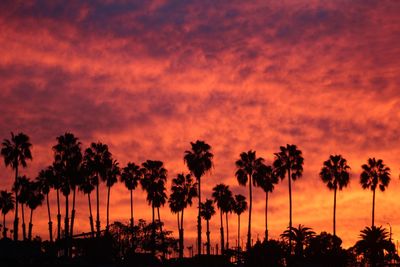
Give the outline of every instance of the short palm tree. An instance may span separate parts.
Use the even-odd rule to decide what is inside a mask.
[[[299,257],[303,257],[304,247],[308,245],[310,240],[315,236],[315,232],[310,228],[303,225],[299,225],[297,229],[293,227],[286,230],[281,234],[281,237],[286,240],[293,240],[295,243],[295,255]]]
[[[237,248],[239,252],[240,250],[240,215],[247,210],[248,206],[247,204],[246,197],[240,194],[236,194],[234,198],[235,200],[233,206],[233,211],[238,217],[238,224],[237,243]]]
[[[29,197],[27,201],[27,204],[31,211],[30,214],[29,226],[28,235],[28,240],[32,241],[32,231],[33,225],[32,221],[33,217],[33,212],[37,207],[41,205],[44,199],[44,196],[42,192],[41,193],[40,184],[37,182],[31,182],[30,185],[30,190]]]
[[[10,166],[15,172],[15,182],[17,181],[19,166],[22,166],[23,168],[27,167],[27,160],[32,160],[32,156],[31,151],[32,144],[30,142],[29,138],[26,134],[22,133],[15,135],[11,132],[11,139],[6,139],[2,142],[1,155],[3,156],[4,160],[6,166]],[[14,222],[13,237],[14,241],[18,240],[18,203],[17,192],[15,192],[15,215]]]
[[[289,229],[292,229],[292,197],[291,182],[296,180],[302,177],[304,160],[301,150],[297,149],[296,145],[287,144],[286,147],[281,146],[279,152],[275,153],[275,159],[273,165],[275,171],[278,176],[283,180],[287,174],[288,179],[289,195]],[[291,234],[289,237],[289,245],[291,250]]]
[[[341,190],[348,185],[350,177],[349,172],[350,168],[347,163],[346,159],[345,159],[340,155],[331,155],[328,160],[323,163],[323,166],[320,172],[320,176],[323,182],[326,183],[329,190],[334,190],[334,196],[333,219],[333,233],[336,237],[336,198],[337,190]]]
[[[118,180],[119,175],[120,177],[120,172],[119,163],[115,160],[113,160],[111,168],[109,168],[106,174],[106,178],[105,182],[107,187],[107,201],[106,220],[106,230],[108,233],[109,229],[109,210],[110,196],[111,188]]]
[[[201,212],[200,214],[203,219],[206,220],[206,225],[207,229],[206,233],[207,239],[206,248],[207,246],[207,255],[210,255],[210,237],[209,222],[211,218],[211,217],[215,215],[215,211],[213,203],[213,200],[209,199],[205,199],[207,200],[203,203],[200,203]]]
[[[395,252],[395,248],[394,244],[390,241],[388,232],[382,226],[378,227],[373,226],[371,227],[367,227],[361,231],[360,237],[361,239],[356,243],[355,248],[358,253],[363,255],[365,260],[372,266],[377,266],[377,264],[381,263],[383,264],[385,252],[390,253]]]
[[[12,210],[14,210],[14,197],[13,197],[11,192],[7,192],[6,190],[2,190],[1,192],[0,190],[0,208],[3,215],[3,238],[5,239],[7,236],[6,217],[7,213]]]
[[[225,248],[224,236],[223,219],[223,214],[226,213],[230,212],[232,207],[232,199],[233,201],[232,193],[227,185],[223,184],[217,184],[213,189],[213,191],[212,196],[220,211],[220,221],[221,225],[220,225],[221,247],[221,252],[224,253],[226,247],[227,250],[228,246],[228,244]],[[228,227],[227,217],[226,215],[226,223]]]
[[[94,186],[92,177],[90,176],[90,172],[87,168],[85,164],[83,164],[83,169],[82,167],[83,173],[82,172],[83,177],[82,182],[79,186],[79,190],[88,196],[89,217],[89,220],[91,232],[91,236],[93,239],[95,233],[93,217],[92,213],[91,198],[91,192],[94,190],[95,186]]]
[[[57,240],[61,240],[61,219],[60,200],[60,192],[64,178],[63,177],[62,167],[61,163],[53,162],[51,169],[53,172],[54,178],[54,182],[52,186],[56,191],[57,211]]]
[[[258,159],[256,156],[256,151],[249,150],[251,151],[245,152],[240,153],[240,158],[235,163],[237,169],[235,175],[240,185],[244,186],[249,185],[249,214],[248,227],[246,247],[247,250],[251,248],[251,227],[252,205],[252,188],[255,184],[254,177],[257,173],[262,165],[264,161],[264,159],[260,157]]]
[[[262,163],[260,167],[259,166],[259,170],[254,177],[254,181],[256,186],[262,188],[266,195],[265,200],[265,239],[267,242],[268,238],[268,195],[273,192],[275,185],[279,182],[279,178],[278,177],[273,170],[271,166],[266,165]]]
[[[22,228],[22,233],[24,242],[27,238],[26,233],[25,214],[25,210],[24,208],[27,203],[28,197],[29,199],[30,187],[30,179],[24,175],[18,177],[16,182],[13,187],[13,191],[18,192],[17,195],[17,199],[21,206]]]
[[[124,183],[126,188],[130,191],[130,226],[133,231],[134,224],[133,209],[133,191],[137,188],[139,181],[143,178],[143,174],[140,169],[140,166],[136,165],[135,163],[129,162],[126,167],[123,168],[120,178],[122,183]]]
[[[179,255],[181,259],[183,257],[184,247],[184,219],[183,221],[184,215],[184,210],[188,205],[191,206],[192,204],[192,199],[197,196],[197,183],[195,182],[190,174],[186,174],[181,173],[176,176],[172,181],[170,199],[169,200],[171,211],[178,214],[178,219],[179,241]],[[179,213],[181,217],[179,218]]]
[[[362,165],[363,170],[360,176],[360,182],[363,189],[369,189],[373,191],[372,214],[372,226],[374,226],[375,208],[375,193],[377,186],[383,192],[388,186],[390,182],[390,168],[385,165],[381,159],[376,160],[375,158],[369,158],[367,164]]]
[[[100,227],[101,229],[100,220],[99,188],[100,180],[106,180],[106,174],[108,169],[111,168],[112,162],[112,156],[108,149],[108,145],[99,142],[97,143],[91,143],[90,147],[85,150],[84,159],[84,163],[86,167],[89,171],[92,181],[96,188],[96,233],[98,238],[100,235]]]
[[[203,141],[198,140],[195,142],[191,142],[191,150],[185,151],[184,160],[187,166],[190,171],[196,178],[198,185],[198,199],[199,197],[198,206],[197,229],[197,241],[198,255],[200,255],[202,246],[201,227],[201,216],[200,212],[201,212],[200,208],[201,198],[201,177],[205,175],[209,171],[210,171],[213,165],[212,161],[213,159],[213,155],[211,152],[211,146]]]
[[[49,236],[50,242],[53,242],[52,228],[52,224],[50,208],[49,196],[50,190],[54,183],[55,179],[54,173],[52,169],[52,166],[47,167],[47,168],[40,171],[36,179],[36,181],[42,194],[46,195],[46,201],[48,214]]]

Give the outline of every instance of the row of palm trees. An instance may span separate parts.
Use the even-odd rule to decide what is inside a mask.
[[[11,138],[3,141],[1,151],[6,166],[10,166],[15,172],[15,180],[13,189],[15,202],[14,240],[18,240],[18,205],[21,203],[23,236],[25,240],[24,204],[31,208],[31,218],[34,209],[46,198],[49,221],[49,236],[52,243],[52,222],[49,201],[49,192],[55,189],[57,197],[57,239],[61,239],[60,192],[65,198],[64,238],[69,239],[73,237],[76,193],[80,191],[87,195],[88,199],[90,231],[92,237],[101,235],[101,230],[99,206],[99,188],[102,181],[107,186],[107,210],[105,231],[109,231],[109,205],[112,186],[120,180],[130,192],[130,227],[134,228],[133,193],[139,184],[147,194],[147,202],[152,208],[152,219],[153,225],[156,220],[155,212],[157,211],[157,220],[161,222],[160,209],[168,200],[171,211],[177,215],[179,238],[180,256],[183,256],[184,241],[184,210],[193,203],[193,198],[198,198],[197,239],[198,254],[201,254],[202,240],[202,218],[207,222],[207,252],[209,252],[209,221],[215,213],[213,202],[219,207],[221,225],[220,230],[222,251],[229,247],[228,213],[235,212],[238,216],[238,224],[240,228],[240,214],[249,209],[246,249],[251,248],[251,232],[253,187],[261,187],[265,193],[265,239],[268,240],[268,197],[280,180],[287,178],[289,191],[289,225],[288,229],[292,229],[292,182],[302,177],[304,160],[301,151],[294,145],[281,146],[279,151],[274,154],[275,158],[271,166],[266,164],[264,159],[257,156],[255,151],[243,152],[235,163],[236,167],[235,174],[239,184],[248,187],[248,206],[244,195],[233,195],[227,185],[219,184],[213,188],[212,199],[201,202],[201,185],[202,177],[213,168],[213,156],[210,145],[202,141],[191,142],[191,149],[184,152],[184,160],[190,172],[189,174],[182,173],[173,178],[169,200],[166,191],[167,172],[162,161],[148,160],[139,165],[131,162],[121,168],[109,150],[107,145],[99,142],[93,143],[82,152],[80,140],[71,133],[66,133],[56,138],[57,142],[53,147],[54,159],[52,164],[40,172],[34,182],[19,174],[20,167],[27,168],[27,161],[32,159],[31,146],[28,136],[22,133],[15,135],[11,132]],[[336,234],[336,198],[337,190],[341,190],[348,185],[350,177],[350,168],[346,160],[340,155],[332,155],[323,164],[320,174],[321,179],[334,193],[333,222],[333,233]],[[373,190],[372,225],[374,227],[375,194],[377,187],[383,192],[390,182],[390,170],[381,159],[370,158],[363,166],[360,181],[363,188]],[[12,208],[8,203],[13,202],[10,193],[5,191],[0,202],[4,217]],[[94,224],[92,212],[91,194],[96,188],[96,223]],[[224,213],[226,222],[226,245],[224,236],[223,219]],[[28,202],[26,191],[33,192],[30,197],[37,200]],[[71,219],[69,217],[69,198],[72,193]],[[154,240],[156,230],[153,226],[152,239]],[[30,219],[29,232],[31,233],[32,223]],[[289,236],[289,243],[291,248],[291,236]]]

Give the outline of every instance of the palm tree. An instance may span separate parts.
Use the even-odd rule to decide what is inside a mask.
[[[111,188],[118,180],[119,175],[120,177],[120,172],[119,163],[115,160],[113,160],[112,165],[110,169],[108,169],[106,176],[106,180],[105,180],[107,188],[107,201],[106,226],[106,230],[108,233],[109,229],[109,204]]]
[[[54,178],[54,182],[52,186],[56,191],[57,209],[57,240],[60,240],[61,236],[61,220],[60,201],[60,191],[62,188],[62,183],[64,179],[63,176],[62,167],[60,163],[54,162],[53,163],[51,167],[51,171],[53,172]]]
[[[158,208],[166,202],[165,185],[167,177],[167,172],[162,161],[147,160],[146,162],[142,163],[142,167],[141,170],[143,174],[143,178],[141,181],[141,185],[143,189],[147,192],[147,202],[151,205],[152,209],[152,253],[155,254],[155,208]],[[158,210],[158,216],[160,222],[159,208]],[[161,221],[160,226],[161,228]]]
[[[23,239],[25,242],[26,238],[26,229],[24,207],[27,203],[29,197],[30,191],[30,179],[24,175],[25,176],[21,176],[17,177],[17,180],[15,184],[14,183],[13,191],[17,192],[17,196],[16,200],[20,203],[21,207],[22,221],[22,225]]]
[[[304,161],[301,150],[297,149],[296,145],[287,144],[286,147],[281,146],[279,152],[275,153],[275,160],[273,166],[278,176],[283,180],[287,174],[288,179],[289,195],[289,229],[292,229],[292,198],[291,181],[294,181],[302,177],[303,167]],[[291,251],[291,236],[289,236],[289,245]]]
[[[52,167],[52,166],[47,167],[47,168],[40,171],[36,180],[38,184],[40,190],[45,196],[46,194],[46,200],[48,215],[49,234],[50,242],[53,242],[52,228],[52,224],[50,208],[49,196],[50,190],[54,183],[55,179],[54,173]]]
[[[40,184],[36,182],[31,182],[30,185],[30,192],[29,197],[27,201],[27,204],[31,211],[30,214],[29,228],[28,235],[28,240],[31,241],[32,239],[32,230],[33,226],[32,222],[33,216],[33,212],[37,207],[41,205],[44,199],[44,195],[42,193],[40,188]]]
[[[94,186],[92,178],[90,175],[90,173],[85,164],[83,166],[83,178],[82,182],[79,186],[79,190],[88,196],[89,217],[89,220],[91,232],[91,236],[93,239],[95,233],[92,213],[91,200],[91,193],[94,189]]]
[[[184,210],[188,205],[191,206],[193,197],[197,197],[197,185],[190,174],[184,174],[182,173],[177,175],[177,177],[172,180],[171,191],[170,199],[169,200],[171,211],[178,214],[178,220],[179,242],[179,255],[181,259],[183,257],[184,245],[184,219],[183,221],[184,215]],[[179,212],[181,217],[179,221]]]
[[[132,231],[134,226],[133,207],[133,191],[137,188],[139,181],[143,178],[143,174],[140,169],[140,166],[139,166],[134,163],[129,162],[126,167],[123,168],[120,179],[124,183],[126,188],[130,191],[130,226]]]
[[[341,190],[348,185],[350,177],[349,172],[350,168],[347,164],[347,161],[340,155],[330,155],[329,159],[323,163],[323,166],[320,173],[320,176],[323,182],[326,183],[329,190],[334,190],[334,196],[333,219],[333,235],[336,236],[336,199],[337,189]]]
[[[385,165],[381,159],[376,160],[375,158],[369,158],[367,164],[362,165],[363,170],[360,176],[360,182],[363,189],[371,189],[373,192],[372,215],[372,227],[374,226],[375,208],[375,192],[378,185],[379,189],[383,192],[389,184],[390,180],[390,168]]]
[[[97,210],[96,219],[96,228],[97,236],[100,236],[100,222],[99,199],[99,184],[100,180],[106,180],[107,170],[111,167],[112,163],[112,156],[108,149],[108,146],[99,142],[97,143],[92,143],[90,147],[85,150],[84,161],[86,166],[90,172],[91,178],[93,183],[96,187],[96,212]]]
[[[184,160],[187,166],[190,171],[196,178],[198,185],[198,199],[199,197],[198,206],[197,229],[197,241],[198,255],[200,255],[202,246],[201,235],[201,217],[200,212],[201,212],[200,208],[201,198],[201,177],[205,174],[211,169],[213,165],[212,160],[214,155],[210,152],[211,146],[203,141],[198,140],[195,142],[191,142],[191,150],[185,151]]]
[[[299,257],[303,257],[303,255],[304,247],[309,244],[309,241],[315,236],[315,232],[310,228],[299,224],[298,228],[289,228],[282,233],[281,236],[284,239],[289,241],[294,240],[295,244],[295,255]]]
[[[266,195],[265,202],[265,239],[267,242],[268,238],[268,197],[269,193],[273,193],[274,187],[279,181],[278,177],[273,170],[271,166],[266,165],[262,163],[259,168],[259,170],[255,176],[254,177],[254,181],[256,186],[262,188]]]
[[[258,159],[256,156],[256,152],[251,150],[247,152],[242,152],[240,155],[240,159],[235,162],[237,170],[235,174],[240,185],[244,186],[249,185],[249,212],[248,229],[246,247],[247,250],[251,248],[251,226],[252,204],[252,186],[256,184],[253,178],[259,171],[260,167],[263,163],[264,159],[260,157]]]
[[[209,199],[205,199],[207,200],[203,203],[200,203],[201,212],[200,214],[203,219],[206,220],[207,232],[206,231],[207,241],[206,245],[207,249],[207,255],[210,255],[210,238],[209,221],[211,218],[211,217],[215,215],[215,210],[213,204],[213,200]]]
[[[234,203],[233,208],[234,213],[237,214],[238,218],[238,226],[237,245],[237,250],[240,251],[240,215],[247,210],[248,206],[247,207],[246,197],[240,194],[236,194],[238,195],[235,195],[235,199]]]
[[[32,144],[29,142],[29,138],[26,134],[22,133],[15,135],[11,131],[11,140],[7,139],[4,139],[1,150],[1,155],[3,156],[4,160],[6,166],[11,166],[12,169],[15,170],[15,182],[17,181],[19,166],[22,166],[23,168],[27,167],[27,160],[32,160],[32,156],[31,151]],[[18,241],[18,205],[17,192],[15,192],[15,211],[14,228],[13,232],[14,236],[14,241]]]
[[[230,212],[232,209],[232,204],[233,200],[232,193],[227,185],[223,184],[217,184],[213,189],[212,197],[220,210],[220,221],[221,225],[220,229],[221,239],[221,252],[224,253],[225,249],[224,235],[223,222],[223,214],[226,213]],[[226,215],[226,225],[228,228],[228,216]],[[228,241],[225,243],[227,244],[226,249],[228,249]],[[228,230],[227,232],[227,239],[228,237]]]
[[[0,208],[3,215],[3,238],[5,239],[7,236],[6,217],[7,213],[12,210],[14,210],[14,197],[13,197],[11,192],[7,192],[6,190],[2,190],[1,192],[0,190]]]

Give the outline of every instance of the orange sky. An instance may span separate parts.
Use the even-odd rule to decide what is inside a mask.
[[[337,220],[337,234],[343,238],[345,248],[354,244],[361,229],[370,224],[372,193],[361,189],[359,182],[360,166],[370,157],[382,158],[392,170],[392,180],[386,192],[377,194],[376,211],[376,224],[385,226],[391,222],[395,240],[400,239],[399,189],[400,119],[400,66],[400,1],[340,1],[253,1],[247,4],[240,1],[123,1],[116,3],[104,0],[93,4],[70,1],[62,5],[49,1],[1,1],[0,9],[0,139],[9,138],[9,131],[28,133],[33,144],[33,161],[24,172],[33,178],[40,169],[50,164],[55,137],[69,130],[78,136],[85,147],[92,141],[101,141],[108,144],[115,157],[124,165],[129,161],[140,163],[147,159],[164,160],[171,178],[179,172],[187,171],[183,161],[183,152],[190,148],[189,141],[204,140],[212,146],[215,159],[213,172],[204,178],[203,197],[210,197],[212,187],[219,182],[228,183],[235,193],[247,194],[247,188],[240,187],[234,177],[234,162],[242,151],[253,149],[270,164],[280,145],[294,142],[303,152],[305,161],[303,178],[294,183],[294,225],[304,224],[319,232],[323,230],[331,231],[333,197],[318,176],[322,163],[331,154],[341,153],[352,167],[351,185],[338,195]],[[283,180],[270,197],[270,235],[276,239],[288,224],[288,204],[287,181]],[[111,220],[129,221],[129,195],[121,184],[112,188]],[[253,235],[262,237],[264,230],[264,195],[260,189],[255,189]],[[87,231],[89,227],[86,197],[79,194],[75,232]],[[197,210],[193,207],[186,212],[185,229],[187,244],[194,243]],[[134,198],[136,218],[150,219],[151,211],[146,205],[144,193],[137,189]],[[34,232],[47,238],[47,223],[46,210],[44,205],[34,215]],[[11,188],[13,172],[0,164],[0,188]],[[175,218],[165,206],[160,213],[168,229],[176,231]],[[231,244],[235,243],[236,216],[230,215]],[[218,242],[218,217],[214,217],[212,240]],[[247,216],[246,212],[243,217],[242,238],[246,235]],[[105,221],[105,196],[101,212]],[[13,216],[8,217],[9,227]]]

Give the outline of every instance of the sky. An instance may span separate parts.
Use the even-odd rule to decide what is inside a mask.
[[[332,232],[333,194],[318,177],[322,164],[331,154],[343,154],[352,169],[350,185],[337,195],[337,234],[342,238],[344,247],[351,247],[358,239],[359,231],[371,223],[372,192],[362,189],[359,182],[361,167],[369,157],[381,158],[392,169],[392,179],[387,191],[377,193],[375,223],[385,227],[392,226],[394,240],[400,239],[399,191],[400,153],[400,2],[395,0],[247,1],[160,1],[9,1],[0,2],[0,139],[9,138],[11,131],[29,134],[33,147],[33,161],[21,172],[34,179],[39,170],[51,164],[56,137],[70,131],[78,136],[84,149],[94,141],[108,144],[113,155],[123,167],[129,161],[139,164],[148,159],[164,161],[170,181],[179,173],[188,171],[183,161],[184,151],[190,149],[190,141],[204,140],[211,145],[214,156],[214,168],[202,180],[202,198],[210,198],[212,187],[219,183],[228,184],[233,192],[248,195],[248,189],[239,185],[234,176],[235,162],[243,151],[254,150],[270,164],[281,145],[296,144],[305,157],[303,177],[293,184],[293,225],[303,224],[316,230]],[[288,225],[289,209],[287,179],[277,185],[269,200],[269,228],[271,238],[278,238]],[[129,221],[129,194],[121,183],[111,190],[111,220]],[[263,237],[265,195],[261,189],[254,189],[252,238]],[[89,230],[87,198],[79,193],[77,200],[76,234]],[[185,213],[185,231],[186,245],[194,244],[196,233],[196,202]],[[134,218],[151,219],[151,212],[145,200],[145,194],[139,189],[134,192]],[[44,205],[34,213],[34,233],[48,239],[46,209]],[[13,181],[13,171],[0,163],[0,188],[9,190]],[[167,228],[177,237],[176,218],[166,205],[160,212]],[[216,215],[211,221],[213,245],[219,241],[219,221]],[[236,244],[236,215],[230,215],[230,245]],[[245,239],[248,212],[242,215],[241,237]],[[105,222],[105,193],[100,198],[103,227]],[[51,193],[53,222],[56,222],[55,196]],[[11,213],[7,220],[10,227],[13,217]]]

